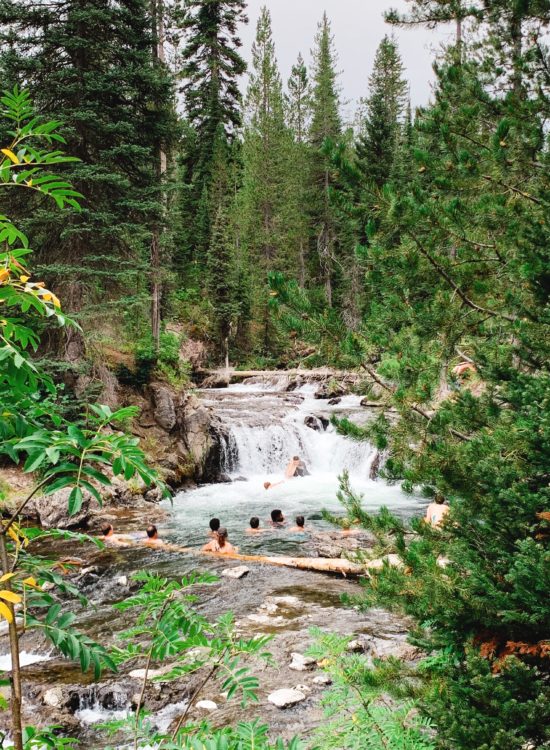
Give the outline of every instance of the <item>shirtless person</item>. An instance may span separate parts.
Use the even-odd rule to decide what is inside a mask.
[[[263,533],[265,530],[260,528],[260,522],[258,517],[252,517],[250,520],[250,527],[246,531],[246,535],[255,535]]]
[[[285,478],[289,479],[294,477],[297,471],[300,464],[300,459],[298,456],[294,456],[288,464],[285,470]]]
[[[271,526],[276,527],[274,528],[279,528],[283,527],[285,523],[285,519],[283,514],[280,509],[273,509],[270,514],[271,518]]]
[[[305,529],[305,520],[304,516],[300,515],[295,518],[296,525],[290,529],[290,532],[297,533],[307,533]]]
[[[101,528],[101,536],[106,543],[116,545],[127,545],[131,544],[133,540],[129,536],[125,535],[115,534],[112,524],[106,522]]]
[[[263,484],[265,490],[268,490],[273,488],[285,482],[282,479],[281,481],[274,483],[267,481]]]
[[[428,507],[426,512],[425,521],[434,528],[440,526],[443,520],[451,508],[446,503],[443,495],[437,494],[434,499],[434,501]]]
[[[210,552],[218,554],[234,554],[238,552],[238,548],[235,547],[227,541],[228,535],[227,528],[221,527],[216,533],[216,537],[202,547],[202,552]]]

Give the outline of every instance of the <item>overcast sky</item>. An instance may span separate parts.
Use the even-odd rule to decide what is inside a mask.
[[[390,27],[383,21],[383,12],[391,8],[404,9],[408,6],[405,0],[248,0],[249,25],[242,30],[243,54],[249,62],[257,21],[261,7],[266,4],[271,13],[274,37],[280,69],[285,82],[300,50],[308,63],[318,22],[325,10],[331,22],[335,44],[339,59],[340,83],[342,90],[342,100],[349,102],[344,108],[346,119],[352,119],[358,99],[367,93],[367,80],[371,70],[376,49],[384,34],[393,32],[396,36],[410,85],[412,106],[424,105],[429,101],[433,74],[431,66],[434,55],[449,32],[444,30],[430,31],[422,28],[398,29]]]

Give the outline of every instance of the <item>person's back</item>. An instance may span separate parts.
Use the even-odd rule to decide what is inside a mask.
[[[425,521],[434,527],[438,527],[442,522],[444,518],[449,511],[449,506],[445,504],[445,498],[441,495],[437,495],[432,503],[428,507],[426,512]]]
[[[291,532],[296,533],[306,533],[305,528],[305,520],[304,516],[300,515],[295,518],[295,526],[290,529]]]
[[[228,540],[228,533],[226,528],[221,527],[216,533],[216,538],[211,540],[211,541],[203,546],[202,551],[205,552],[212,552],[216,554],[233,554],[238,552],[238,548],[234,547]]]
[[[264,530],[260,528],[260,522],[258,517],[252,517],[250,520],[250,527],[246,530],[246,534],[251,535],[261,534]]]

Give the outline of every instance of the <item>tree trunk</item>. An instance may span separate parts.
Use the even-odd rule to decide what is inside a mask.
[[[10,602],[4,602],[12,614],[12,621],[9,625],[9,630],[10,652],[12,665],[11,674],[11,718],[13,741],[15,750],[23,750],[22,724],[21,713],[22,698],[21,677],[19,654],[19,639],[14,608]],[[6,538],[5,533],[0,533],[0,560],[3,574],[11,573],[8,556]],[[11,590],[11,582],[8,580],[1,585],[7,590]]]

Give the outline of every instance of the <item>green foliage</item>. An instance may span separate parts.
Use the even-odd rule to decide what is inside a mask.
[[[307,651],[309,655],[322,660],[321,664],[331,679],[332,686],[323,699],[326,721],[316,733],[314,747],[320,750],[330,750],[338,748],[372,748],[376,750],[435,750],[431,721],[421,717],[418,710],[418,698],[426,692],[414,672],[395,659],[369,661],[364,655],[347,652],[349,639],[314,629],[312,633],[316,639],[314,646]]]

